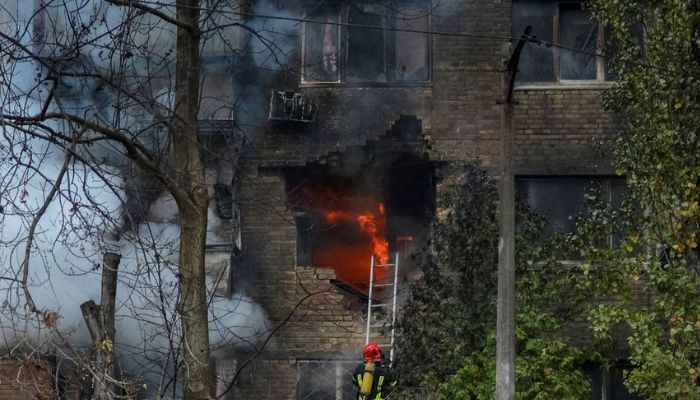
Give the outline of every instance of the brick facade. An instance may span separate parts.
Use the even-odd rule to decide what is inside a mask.
[[[51,368],[45,363],[38,363],[31,361],[21,361],[4,359],[0,359],[0,399],[5,400],[57,400],[58,397],[53,384],[53,380]]]
[[[240,213],[242,252],[231,265],[232,288],[225,279],[216,289],[221,296],[233,290],[251,297],[263,308],[275,334],[259,355],[244,351],[216,360],[217,392],[226,391],[226,380],[252,356],[225,398],[253,400],[292,400],[298,398],[299,360],[359,361],[365,338],[365,303],[362,296],[337,286],[334,271],[300,264],[297,259],[297,230],[294,211],[288,206],[287,177],[291,168],[312,167],[321,170],[330,165],[337,165],[360,148],[381,167],[381,157],[393,154],[409,154],[437,166],[478,159],[484,169],[495,175],[500,165],[500,140],[503,129],[503,106],[498,103],[503,95],[503,68],[511,50],[511,2],[507,0],[433,0],[430,28],[437,33],[430,38],[430,82],[409,84],[301,83],[298,55],[301,49],[289,51],[294,64],[277,75],[254,70],[254,82],[267,82],[258,87],[245,105],[258,111],[234,117],[247,138],[217,143],[217,139],[232,133],[211,131],[205,135],[207,151],[227,160],[225,167],[211,160],[207,161],[207,184],[228,184],[236,174],[235,194]],[[516,173],[520,175],[611,175],[609,146],[615,135],[618,119],[602,110],[603,86],[563,86],[515,88],[512,127],[515,138]],[[314,123],[292,124],[269,121],[266,114],[271,90],[293,90],[305,94],[317,106]],[[211,205],[211,245],[231,246],[236,239],[235,221],[219,219]],[[24,399],[9,380],[1,376],[16,372],[16,365],[0,364],[0,399]],[[200,114],[208,118],[226,118],[230,113],[218,112],[241,100],[216,102],[208,98]],[[226,272],[225,254],[219,249],[209,254],[210,274],[218,277]],[[228,88],[222,79],[202,89],[213,97],[244,90],[238,87]],[[293,15],[301,15],[298,2],[273,2]],[[217,69],[215,80],[229,73]],[[357,176],[372,172],[359,170]]]
[[[262,121],[256,144],[248,148],[242,157],[241,204],[244,256],[234,276],[234,284],[261,303],[273,324],[285,323],[265,351],[245,370],[230,398],[254,400],[261,399],[295,399],[297,395],[297,360],[358,360],[364,340],[364,311],[361,301],[330,283],[334,276],[331,271],[296,264],[296,235],[293,212],[286,206],[285,171],[288,167],[312,165],[322,166],[354,147],[386,146],[383,140],[392,140],[387,133],[403,117],[410,116],[420,121],[422,149],[432,162],[451,163],[478,159],[484,168],[495,174],[499,168],[502,107],[497,101],[502,97],[502,68],[510,49],[504,40],[436,35],[432,39],[432,79],[430,83],[403,86],[334,84],[302,85],[298,75],[286,82],[308,96],[318,106],[314,124],[289,126]],[[516,173],[522,175],[607,175],[611,173],[609,148],[616,129],[616,117],[602,110],[603,87],[519,87],[514,91],[513,126],[516,155]],[[432,27],[434,31],[472,33],[496,38],[511,37],[511,4],[506,1],[440,1],[432,17]],[[319,291],[301,303],[305,296]]]

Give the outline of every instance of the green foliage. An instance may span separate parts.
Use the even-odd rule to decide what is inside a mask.
[[[495,324],[495,304],[498,228],[495,222],[495,206],[496,191],[485,173],[471,167],[467,173],[447,179],[438,189],[441,202],[433,228],[431,250],[426,254],[421,267],[422,277],[412,287],[410,297],[399,320],[398,357],[402,374],[401,380],[405,385],[416,386],[424,382],[441,383],[459,368],[465,355],[482,348],[487,334]],[[425,368],[425,364],[437,357],[438,361]]]
[[[406,393],[427,391],[436,399],[493,399],[495,384],[495,318],[498,227],[495,212],[496,189],[485,173],[474,167],[467,167],[465,171],[445,180],[438,188],[439,207],[433,229],[431,248],[427,253],[421,267],[422,275],[412,287],[411,295],[399,319],[398,353],[400,382]],[[588,354],[571,346],[563,332],[566,322],[582,312],[583,295],[579,290],[580,282],[551,257],[553,247],[533,244],[545,221],[531,213],[521,212],[519,218],[517,289],[518,297],[517,327],[518,353],[516,364],[518,399],[584,399],[590,390],[589,382],[579,369]]]
[[[613,63],[618,79],[605,98],[605,104],[625,119],[615,150],[617,173],[628,178],[631,199],[618,211],[601,204],[589,217],[579,220],[580,234],[570,236],[566,244],[584,255],[583,271],[589,279],[582,286],[598,299],[613,298],[617,301],[592,307],[588,315],[599,343],[612,343],[621,324],[630,328],[626,338],[634,370],[624,378],[627,386],[647,399],[699,399],[700,394],[700,270],[698,239],[700,228],[700,139],[700,12],[698,3],[684,0],[648,1],[616,0],[593,1],[592,8],[598,19],[607,26],[618,48]],[[613,250],[604,245],[608,236],[614,233],[622,239]],[[645,41],[639,41],[633,33],[644,27]]]

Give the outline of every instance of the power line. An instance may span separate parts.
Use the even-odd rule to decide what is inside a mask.
[[[378,30],[393,32],[415,33],[447,37],[454,37],[497,41],[506,42],[515,42],[521,39],[511,36],[502,36],[463,32],[453,32],[423,29],[400,28],[391,26],[379,25],[372,25],[335,21],[322,21],[307,18],[249,12],[230,10],[216,10],[204,7],[195,7],[181,6],[187,8],[196,8],[201,11],[255,18],[302,23],[316,24],[355,28]],[[613,57],[605,54],[555,43],[540,39],[533,35],[527,36],[527,41],[536,45],[570,51],[578,53],[608,59]],[[220,25],[208,30],[220,29],[224,27],[231,26],[244,25],[243,21],[229,24]],[[666,70],[659,67],[655,67],[644,63],[628,61],[628,63],[645,67]],[[160,6],[169,6],[160,2],[152,1],[142,1],[142,3]],[[415,18],[399,17],[395,17],[392,19],[401,20],[411,20]],[[282,33],[280,32],[270,32],[273,33]]]

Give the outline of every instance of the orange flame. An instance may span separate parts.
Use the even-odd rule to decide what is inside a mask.
[[[386,224],[385,209],[382,203],[367,204],[367,199],[362,199],[354,204],[354,208],[361,204],[369,206],[370,210],[366,211],[350,211],[346,209],[335,209],[325,211],[323,215],[326,221],[332,224],[345,224],[357,227],[357,232],[364,234],[366,242],[362,243],[353,240],[347,241],[336,240],[320,248],[316,248],[314,252],[314,262],[318,267],[329,266],[334,266],[339,278],[359,288],[365,288],[369,279],[370,256],[375,255],[375,264],[388,264],[389,243],[386,239]],[[376,269],[374,278],[378,281],[386,278],[386,269]]]
[[[370,211],[355,216],[348,212],[340,210],[332,210],[325,213],[326,220],[331,223],[336,223],[340,221],[351,221],[356,220],[361,231],[368,234],[372,244],[373,253],[377,258],[378,263],[385,265],[388,261],[389,245],[385,237],[385,230],[384,205],[379,202],[378,210],[378,214]]]
[[[389,245],[384,237],[385,233],[384,223],[379,225],[377,215],[368,212],[368,213],[361,214],[356,218],[362,231],[366,232],[370,235],[370,239],[372,243],[373,253],[377,257],[379,264],[386,264],[388,261],[388,255]],[[384,206],[380,202],[379,207],[379,212],[380,216],[384,217]],[[383,222],[385,218],[381,218],[379,222]]]

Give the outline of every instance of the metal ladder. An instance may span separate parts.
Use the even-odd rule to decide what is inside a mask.
[[[372,329],[382,329],[386,327],[385,324],[372,324],[372,314],[374,309],[391,307],[390,343],[376,343],[385,350],[387,346],[390,348],[390,365],[393,365],[394,361],[395,326],[396,320],[397,295],[399,262],[399,255],[398,251],[395,255],[393,263],[381,264],[375,264],[375,257],[373,254],[371,259],[369,283],[366,330],[366,344],[369,343],[372,336]],[[384,287],[390,287],[394,289],[391,298],[391,302],[381,302],[373,300],[373,293],[375,288],[381,288]],[[394,283],[380,282],[374,282],[375,268],[389,268],[393,273],[389,275]]]

